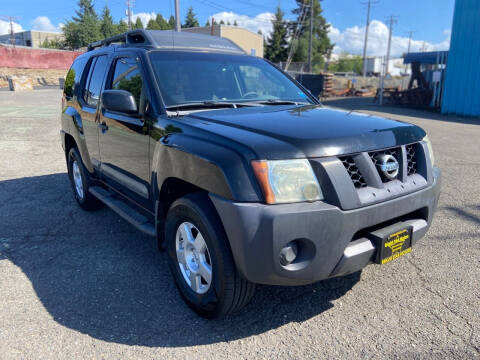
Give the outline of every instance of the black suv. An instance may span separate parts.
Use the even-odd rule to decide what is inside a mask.
[[[245,55],[239,47],[227,39],[182,32],[137,30],[92,44],[87,52],[76,58],[67,76],[62,104],[62,139],[74,196],[81,207],[89,211],[105,204],[140,230],[156,238],[160,248],[166,249],[172,274],[182,297],[198,313],[208,318],[222,317],[243,307],[253,295],[255,284],[298,285],[359,271],[369,263],[385,263],[410,252],[412,247],[427,231],[436,208],[440,189],[440,171],[434,165],[432,149],[424,131],[417,126],[374,116],[336,110],[324,106],[296,81],[264,59]]]

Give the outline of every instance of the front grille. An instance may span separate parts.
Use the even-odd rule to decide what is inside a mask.
[[[356,189],[357,188],[362,188],[367,186],[367,184],[364,178],[357,167],[354,161],[352,156],[346,156],[338,158],[342,161],[342,162],[346,169]]]
[[[382,182],[386,183],[393,180],[394,179],[389,179],[380,171],[378,171],[379,167],[378,161],[377,157],[380,155],[384,155],[385,154],[394,156],[397,160],[398,162],[401,157],[401,148],[396,147],[398,148],[394,148],[378,151],[368,153],[377,170],[382,180]]]
[[[417,171],[416,150],[415,151],[416,144],[411,144],[406,146],[407,162],[407,175],[409,176],[415,174]]]

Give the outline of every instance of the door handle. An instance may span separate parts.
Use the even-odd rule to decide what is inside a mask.
[[[108,129],[108,125],[104,122],[103,122],[97,126],[101,129],[102,133],[105,133]]]

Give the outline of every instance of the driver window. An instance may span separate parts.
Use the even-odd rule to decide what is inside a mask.
[[[118,90],[122,90],[129,91],[133,96],[137,104],[138,109],[141,109],[140,105],[140,101],[142,92],[142,79],[140,71],[139,66],[135,59],[127,57],[118,58],[115,63],[115,67],[112,79],[111,89]]]

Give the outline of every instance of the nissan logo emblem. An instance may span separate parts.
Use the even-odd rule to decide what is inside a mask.
[[[387,179],[392,180],[396,178],[398,174],[399,170],[399,164],[395,157],[391,155],[387,154],[381,154],[376,157],[377,163],[377,165],[379,169]]]

